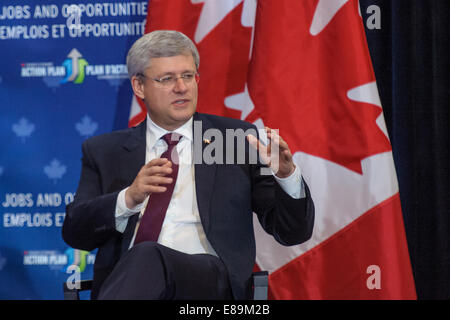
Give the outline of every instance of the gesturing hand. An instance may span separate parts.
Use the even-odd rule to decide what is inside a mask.
[[[127,190],[125,194],[125,200],[128,208],[132,208],[141,203],[146,199],[146,197],[152,193],[160,193],[165,192],[167,188],[163,185],[172,183],[173,178],[165,177],[167,174],[171,174],[172,170],[172,164],[167,158],[157,158],[152,160],[142,167],[132,184]]]
[[[267,134],[268,142],[267,147],[260,141],[252,135],[248,135],[247,138],[249,142],[253,147],[259,151],[260,158],[263,163],[267,165],[272,169],[276,176],[280,178],[284,178],[290,176],[294,172],[295,168],[292,156],[288,145],[276,131],[266,126],[265,129]]]

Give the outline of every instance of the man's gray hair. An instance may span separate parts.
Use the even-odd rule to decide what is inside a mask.
[[[151,58],[167,57],[171,57],[179,55],[185,55],[191,53],[194,59],[195,65],[198,70],[199,66],[199,53],[194,43],[187,36],[180,32],[168,30],[159,30],[146,34],[138,39],[132,46],[127,55],[127,65],[129,77],[135,76],[139,74],[144,74],[144,72],[149,66]]]

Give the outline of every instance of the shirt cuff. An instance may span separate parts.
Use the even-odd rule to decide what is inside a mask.
[[[296,199],[301,199],[306,197],[304,183],[301,174],[300,168],[296,165],[294,172],[289,176],[285,178],[278,178],[272,170],[272,173],[275,179],[283,190],[293,198]]]
[[[116,230],[122,233],[124,232],[128,222],[128,218],[133,215],[141,211],[144,205],[144,203],[139,204],[130,210],[126,205],[125,196],[126,190],[129,188],[126,188],[119,192],[116,204],[115,217],[116,226]]]

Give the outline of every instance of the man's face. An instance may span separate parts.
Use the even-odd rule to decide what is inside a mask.
[[[132,77],[132,83],[133,89],[136,95],[144,100],[146,106],[150,117],[156,124],[165,129],[171,131],[181,126],[189,120],[196,110],[198,91],[198,86],[196,77],[190,81],[180,77],[183,75],[196,73],[196,69],[193,57],[189,54],[170,57],[152,58],[149,66],[146,70],[143,78]],[[166,84],[158,82],[152,79],[161,79],[167,77],[172,77],[172,81]]]

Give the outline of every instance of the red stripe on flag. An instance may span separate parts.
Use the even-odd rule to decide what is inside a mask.
[[[269,298],[274,299],[417,299],[402,219],[399,193],[378,205],[326,240],[276,271],[270,275],[270,289]],[[380,288],[369,289],[368,282],[370,286],[376,284],[377,274],[370,270],[370,265],[379,267]]]

